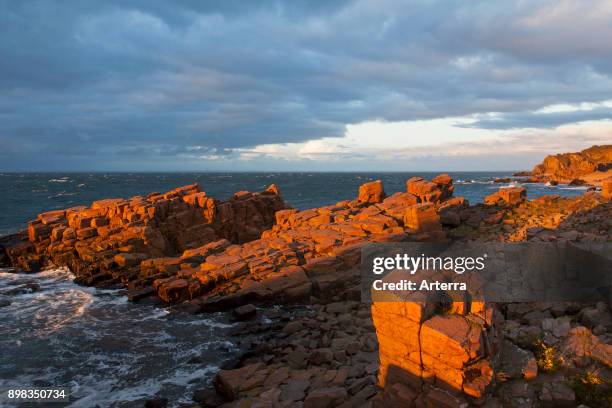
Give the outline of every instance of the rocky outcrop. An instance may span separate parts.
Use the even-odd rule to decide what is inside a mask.
[[[77,277],[77,281],[84,284],[112,284],[119,283],[144,288],[154,279],[154,272],[174,273],[179,270],[181,264],[163,261],[165,257],[194,253],[193,249],[221,240],[237,244],[253,240],[273,224],[276,211],[284,209],[285,205],[274,187],[261,193],[238,192],[227,201],[219,201],[207,196],[197,185],[188,185],[162,194],[158,193],[124,199],[106,199],[93,202],[90,207],[78,207],[41,213],[35,220],[28,223],[27,236],[22,233],[4,239],[2,246],[11,263],[27,271],[33,271],[49,264],[69,267]]]
[[[547,156],[541,164],[535,166],[531,174],[537,178],[545,177],[548,180],[554,180],[560,182],[569,183],[574,180],[578,180],[597,181],[612,177],[612,145],[604,145],[600,146],[593,146],[580,152],[572,153],[566,153]]]
[[[330,206],[300,211],[289,209],[276,212],[276,224],[262,234],[261,238],[241,246],[216,243],[215,251],[210,252],[208,246],[201,247],[202,257],[197,261],[185,253],[180,259],[162,261],[184,265],[189,257],[192,262],[191,266],[183,266],[175,275],[154,281],[153,286],[161,298],[167,301],[191,301],[188,306],[194,310],[205,310],[232,307],[249,302],[292,301],[307,299],[311,296],[325,297],[339,290],[359,285],[360,249],[369,242],[386,242],[416,240],[436,240],[444,238],[444,232],[435,208],[442,206],[452,207],[451,196],[450,181],[446,180],[439,185],[434,183],[428,190],[427,203],[419,203],[423,198],[407,192],[396,193],[386,198],[380,180],[360,186],[357,200],[343,201]]]

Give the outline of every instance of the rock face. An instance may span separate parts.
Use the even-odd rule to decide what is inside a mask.
[[[175,274],[182,267],[181,263],[166,257],[187,254],[190,261],[197,257],[199,251],[194,249],[204,246],[213,252],[220,244],[210,244],[215,242],[242,243],[258,238],[261,232],[273,224],[276,210],[285,209],[285,204],[277,193],[270,191],[259,193],[239,192],[227,201],[220,201],[206,196],[196,184],[177,188],[164,194],[153,193],[128,199],[108,199],[96,201],[89,207],[77,207],[40,214],[36,220],[28,222],[27,237],[18,234],[9,240],[5,239],[2,245],[11,263],[28,271],[35,270],[48,263],[69,267],[75,274],[79,282],[90,285],[118,283],[129,284],[140,289],[149,285],[155,278],[155,274]]]
[[[494,330],[493,323],[496,311],[491,307],[487,308],[480,302],[457,304],[442,314],[433,302],[426,301],[420,302],[383,301],[372,304],[372,315],[379,342],[380,365],[379,372],[379,383],[386,387],[392,387],[397,383],[407,384],[419,391],[424,383],[454,393],[461,392],[476,398],[481,397],[493,380],[493,371],[488,360],[498,348],[499,334]]]
[[[196,311],[232,307],[254,301],[293,301],[306,299],[310,296],[328,297],[340,289],[358,285],[361,248],[369,242],[380,242],[443,239],[444,233],[433,204],[418,204],[419,198],[407,192],[394,194],[386,198],[380,180],[360,186],[357,200],[343,201],[330,206],[300,211],[288,209],[276,212],[276,224],[270,229],[262,233],[261,238],[240,246],[227,243],[215,243],[216,249],[211,253],[206,246],[201,248],[202,254],[190,267],[184,267],[173,276],[152,282],[160,298],[172,302],[191,300],[191,305]],[[431,193],[443,198],[436,200],[438,207],[451,199],[449,192],[434,184]],[[183,254],[183,260],[177,259],[171,261],[180,264],[191,254]]]
[[[532,172],[533,176],[543,176],[561,182],[570,182],[575,179],[582,179],[594,173],[599,172],[605,173],[612,169],[612,145],[603,145],[601,146],[593,146],[580,152],[559,154],[547,156],[541,164],[535,166]],[[608,175],[612,176],[612,173]]]

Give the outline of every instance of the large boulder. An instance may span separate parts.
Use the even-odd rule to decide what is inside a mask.
[[[383,187],[381,179],[367,183],[363,184],[359,187],[359,192],[358,201],[364,203],[379,203],[383,201],[386,196]]]

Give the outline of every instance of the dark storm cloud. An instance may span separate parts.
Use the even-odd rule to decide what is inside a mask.
[[[346,124],[377,119],[396,121],[500,112],[494,119],[483,117],[472,126],[488,128],[548,127],[579,120],[600,119],[610,115],[607,109],[543,115],[532,112],[550,104],[604,101],[612,98],[612,48],[611,7],[608,1],[566,2],[419,2],[408,5],[402,1],[186,1],[178,2],[137,0],[104,2],[0,1],[0,135],[2,168],[26,169],[49,157],[69,169],[137,164],[151,167],[172,157],[225,156],[236,148],[246,148],[260,144],[295,142],[342,135]]]

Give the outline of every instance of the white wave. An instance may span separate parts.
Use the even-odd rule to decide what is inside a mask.
[[[26,275],[0,271],[0,290],[13,287],[25,281],[36,282],[41,289],[33,293],[11,296],[12,304],[0,312],[0,348],[12,350],[11,357],[0,355],[0,388],[32,386],[42,384],[70,386],[74,395],[80,399],[71,403],[71,407],[113,406],[118,407],[142,405],[142,400],[161,395],[170,398],[172,407],[188,401],[194,389],[211,380],[218,367],[238,346],[226,338],[223,331],[236,325],[227,323],[226,314],[217,313],[206,316],[171,315],[168,309],[145,304],[133,304],[117,289],[100,289],[79,286],[73,282],[74,276],[68,269],[54,269]],[[195,357],[202,358],[205,364],[188,362]]]

